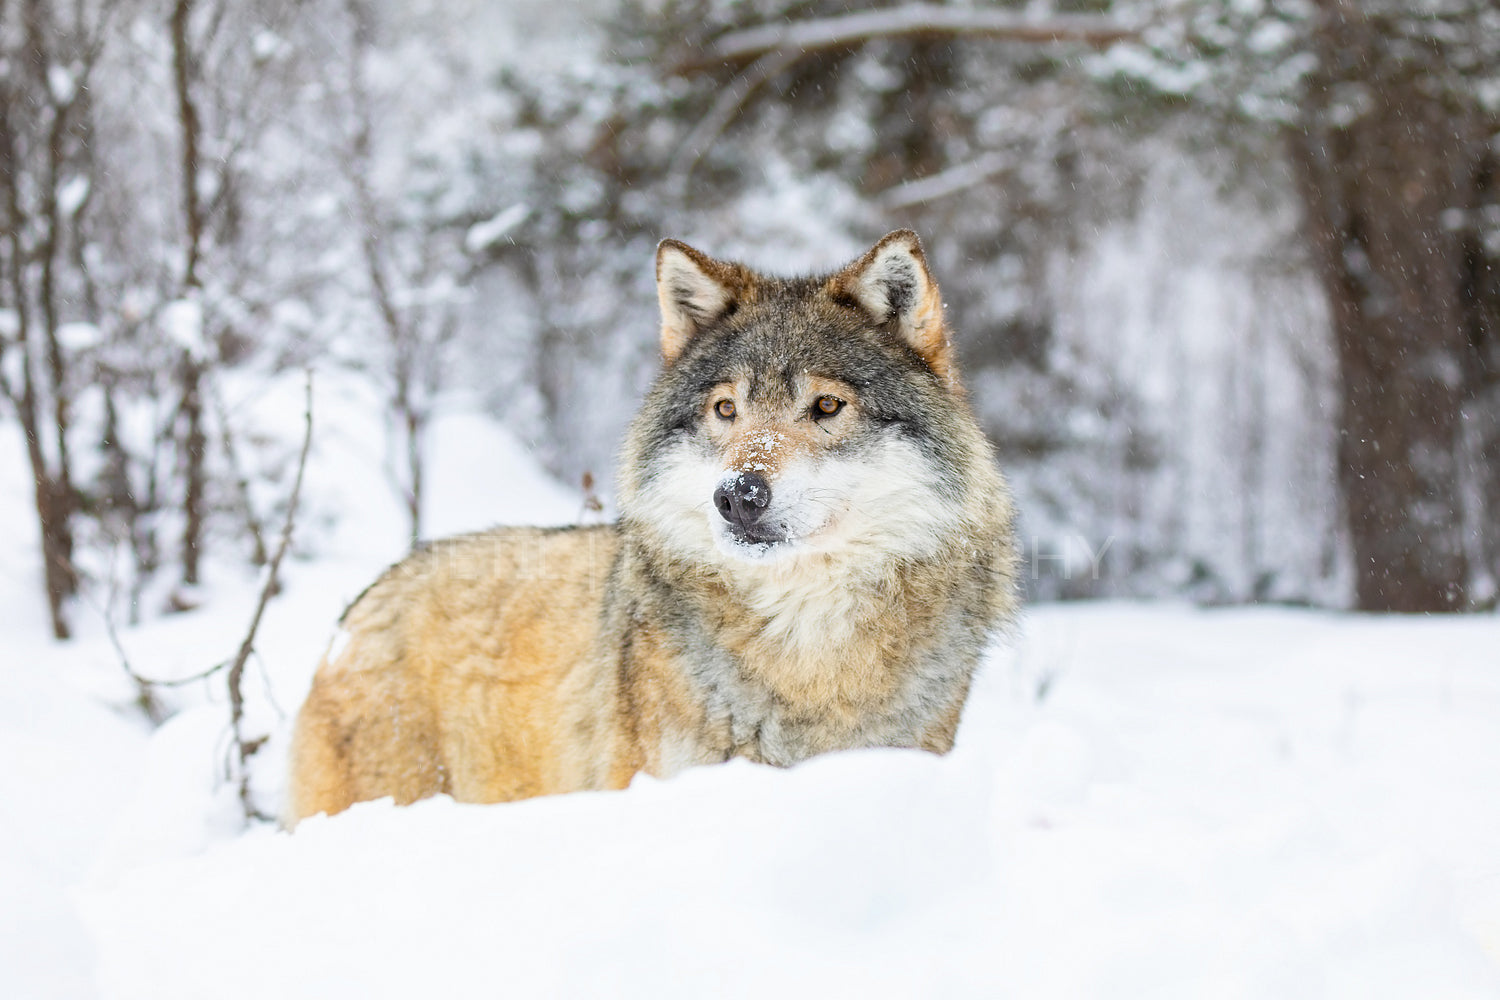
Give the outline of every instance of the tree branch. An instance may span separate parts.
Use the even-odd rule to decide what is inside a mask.
[[[244,702],[241,684],[245,668],[253,651],[255,640],[264,611],[271,597],[277,592],[279,567],[289,548],[295,522],[295,517],[313,434],[313,376],[310,369],[306,376],[305,431],[300,455],[277,548],[267,566],[264,583],[246,635],[229,668],[228,687],[231,710],[231,725],[239,762],[239,797],[247,819],[259,816],[250,800],[247,764],[249,758],[260,745],[260,741],[247,744],[242,729]]]
[[[136,688],[136,703],[153,726],[158,725],[165,719],[167,714],[154,689],[159,682],[154,682],[138,674],[132,665],[118,633],[114,620],[113,612],[114,602],[117,595],[117,582],[114,570],[114,561],[111,557],[109,577],[109,591],[103,607],[98,609],[104,623],[107,635],[124,671]]]
[[[1003,153],[991,152],[965,163],[888,188],[879,195],[879,202],[885,209],[898,209],[926,203],[954,194],[984,182],[1009,170],[1014,164],[1014,158]]]
[[[141,676],[132,667],[117,633],[109,609],[102,612],[109,638],[126,672],[138,687],[140,703],[154,722],[160,721],[162,711],[153,689],[177,687],[205,680],[226,669],[235,757],[238,764],[238,793],[246,818],[264,818],[251,802],[247,764],[249,759],[263,744],[264,738],[246,740],[243,732],[244,700],[242,687],[243,675],[251,657],[262,618],[270,599],[279,592],[279,568],[289,549],[313,434],[313,376],[310,369],[306,375],[305,432],[277,548],[267,564],[259,597],[246,633],[234,657],[191,676],[166,681]]]
[[[207,389],[218,419],[222,449],[239,496],[245,528],[252,541],[252,564],[258,567],[266,564],[268,556],[264,538],[265,533],[259,518],[255,512],[250,480],[240,460],[228,408],[216,384],[211,379]]]
[[[676,72],[688,73],[750,60],[772,51],[790,51],[799,55],[856,44],[878,38],[943,37],[969,36],[1034,43],[1073,41],[1100,48],[1139,35],[1139,29],[1105,18],[1082,16],[1055,16],[1044,19],[1002,11],[948,7],[927,3],[789,22],[782,21],[725,33],[710,43],[702,53],[677,65]]]

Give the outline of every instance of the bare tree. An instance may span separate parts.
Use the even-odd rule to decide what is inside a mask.
[[[199,154],[201,123],[193,93],[197,59],[193,49],[190,26],[197,0],[175,0],[170,18],[173,80],[181,143],[180,176],[183,229],[183,262],[180,296],[197,304],[203,290],[199,266],[205,234],[204,212],[199,189]],[[200,582],[200,556],[204,527],[207,436],[204,427],[203,384],[207,359],[199,356],[191,343],[182,346],[176,370],[180,393],[178,446],[184,472],[183,529],[180,552],[183,584],[191,586]],[[191,339],[203,343],[201,327]]]
[[[80,507],[71,451],[72,408],[77,379],[70,354],[61,337],[67,268],[73,219],[85,207],[82,199],[68,205],[63,197],[68,184],[88,186],[87,151],[90,117],[89,80],[103,44],[107,6],[71,5],[65,13],[42,0],[0,3],[0,209],[4,234],[0,249],[0,306],[7,320],[0,332],[0,356],[16,351],[16,364],[0,366],[0,390],[14,408],[22,428],[35,488],[35,502],[42,544],[46,591],[54,636],[62,640],[71,634],[65,604],[78,591],[79,579],[74,563],[75,519]]]
[[[446,223],[390,202],[401,194],[386,195],[376,189],[373,166],[379,116],[365,74],[374,45],[376,28],[374,6],[363,0],[347,0],[345,8],[350,29],[343,128],[348,134],[338,154],[350,197],[366,281],[365,292],[383,337],[383,378],[389,416],[390,476],[408,511],[409,542],[414,547],[421,538],[426,438],[436,396],[444,384],[447,353],[458,329],[453,276],[443,268],[454,261],[447,249],[456,239]]]
[[[248,242],[247,230],[270,225],[265,219],[247,220],[246,192],[254,188],[258,161],[251,151],[285,116],[284,98],[295,86],[295,61],[274,56],[287,48],[276,33],[290,30],[308,9],[278,1],[233,3],[222,0],[172,0],[166,24],[172,95],[177,223],[171,254],[175,266],[164,284],[163,332],[176,357],[170,368],[177,402],[171,428],[180,498],[181,532],[179,556],[182,583],[188,588],[199,582],[201,557],[210,509],[210,448],[222,453],[256,565],[265,563],[266,548],[242,459],[238,428],[231,426],[219,383],[228,369],[256,352],[266,314],[299,276],[293,251],[273,260]]]

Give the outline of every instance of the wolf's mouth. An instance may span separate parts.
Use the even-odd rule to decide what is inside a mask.
[[[794,551],[798,540],[778,524],[758,525],[747,528],[725,523],[715,534],[720,552],[735,558],[755,562],[759,562]]]
[[[729,535],[734,542],[745,545],[765,546],[783,543],[790,541],[790,536],[783,531],[774,530],[762,525],[758,525],[747,528],[742,528],[730,524],[727,529]]]

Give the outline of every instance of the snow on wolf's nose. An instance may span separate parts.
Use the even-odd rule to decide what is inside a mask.
[[[714,504],[724,519],[745,533],[751,531],[769,506],[771,498],[771,486],[765,477],[755,472],[740,472],[732,478],[720,484],[714,494]]]

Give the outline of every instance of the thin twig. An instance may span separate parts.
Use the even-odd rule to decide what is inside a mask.
[[[228,464],[241,505],[246,529],[252,540],[252,564],[258,567],[266,564],[267,556],[263,528],[255,512],[250,481],[240,461],[237,447],[231,427],[230,415],[225,401],[214,380],[209,378],[207,391],[213,404],[220,427],[222,451]]]
[[[245,741],[242,729],[244,702],[241,684],[245,668],[251,654],[263,614],[272,595],[277,592],[277,582],[280,565],[290,546],[297,508],[313,434],[313,376],[310,369],[306,376],[305,433],[278,545],[267,566],[264,583],[246,635],[229,668],[228,687],[231,710],[231,726],[239,761],[239,797],[247,819],[260,816],[250,800],[247,761],[259,746],[261,741],[255,741],[253,746]]]
[[[206,680],[230,666],[233,661],[227,659],[203,671],[186,677],[167,679],[140,678],[146,683],[154,687],[163,687],[168,688],[185,686],[200,681]]]
[[[578,519],[579,523],[588,523],[590,516],[601,515],[604,509],[603,503],[595,489],[595,480],[591,471],[585,471],[581,478],[581,484],[583,495],[582,507]]]
[[[161,723],[166,717],[165,709],[153,690],[155,682],[138,674],[132,665],[118,633],[114,620],[113,611],[114,601],[118,591],[114,558],[114,548],[112,545],[109,573],[109,590],[104,606],[96,609],[102,617],[108,638],[124,671],[136,688],[136,702],[153,726]]]
[[[254,662],[260,674],[264,687],[264,692],[267,700],[280,722],[287,718],[287,713],[275,698],[271,678],[263,657],[257,652],[254,656]]]

